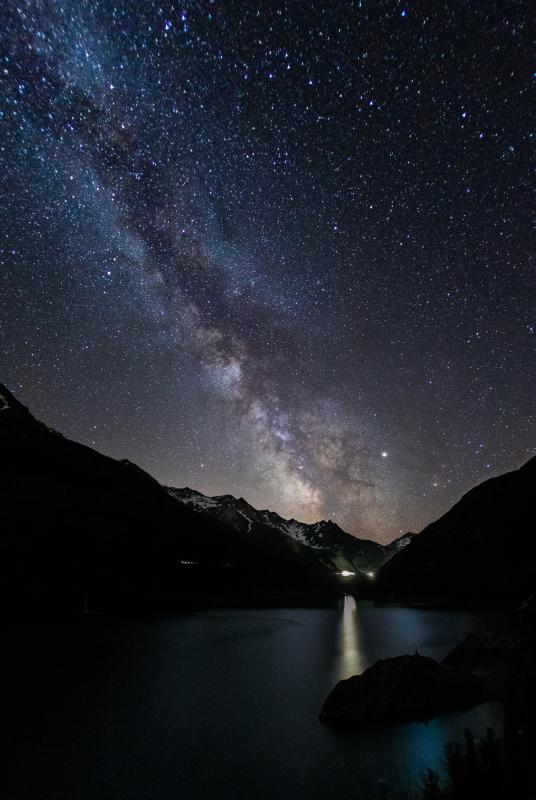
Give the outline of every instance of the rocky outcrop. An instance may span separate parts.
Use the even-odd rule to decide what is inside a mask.
[[[374,722],[425,720],[452,709],[475,705],[485,699],[485,689],[481,680],[470,672],[456,667],[440,663],[416,653],[379,661],[362,674],[339,682],[327,698],[320,716],[322,721],[341,726],[353,726]]]
[[[519,642],[519,636],[515,633],[499,634],[494,632],[484,634],[471,634],[451,651],[442,663],[470,673],[482,682],[486,700],[504,700],[508,675],[509,665]]]

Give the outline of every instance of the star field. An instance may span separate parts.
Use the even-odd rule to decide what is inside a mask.
[[[1,11],[4,32],[0,59],[2,191],[0,306],[2,379],[40,417],[69,436],[139,464],[164,483],[245,497],[253,505],[308,521],[329,517],[351,532],[385,542],[408,530],[420,530],[478,481],[520,465],[535,451],[536,296],[531,219],[534,79],[529,54],[529,10],[527,2],[317,2],[209,0],[194,2],[20,0]]]

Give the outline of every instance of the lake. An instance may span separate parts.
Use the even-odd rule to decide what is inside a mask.
[[[473,709],[443,715],[426,724],[378,725],[345,735],[320,723],[317,717],[326,696],[337,680],[362,671],[378,659],[416,651],[440,659],[469,632],[486,629],[495,618],[475,613],[378,606],[346,597],[337,608],[293,608],[203,611],[170,619],[130,621],[94,617],[80,618],[68,624],[17,626],[5,631],[7,677],[2,684],[2,765],[0,769],[0,799],[5,800],[200,800],[302,800],[382,797],[386,787],[404,787],[429,767],[440,769],[444,742],[461,735],[466,727],[482,732],[489,726],[500,727],[502,711],[500,704],[483,704]]]

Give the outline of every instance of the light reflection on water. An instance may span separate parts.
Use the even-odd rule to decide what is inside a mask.
[[[335,680],[339,681],[360,673],[365,669],[365,665],[360,640],[360,633],[358,616],[359,612],[354,597],[347,594],[344,598],[338,634],[338,655],[335,666]]]

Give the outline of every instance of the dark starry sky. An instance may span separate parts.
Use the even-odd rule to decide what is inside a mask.
[[[477,482],[523,463],[535,451],[535,272],[531,260],[531,91],[535,75],[529,59],[529,3],[491,0],[447,2],[208,0],[201,2],[11,0],[2,10],[1,105],[2,209],[0,295],[1,377],[35,414],[69,436],[140,464],[165,483],[243,496],[253,504],[308,521],[329,517],[354,533],[387,541],[405,530],[419,530]]]

